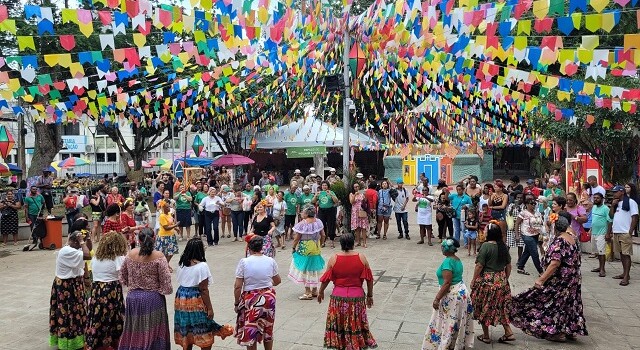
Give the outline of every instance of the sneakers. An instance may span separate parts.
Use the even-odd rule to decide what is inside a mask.
[[[403,237],[403,234],[401,233],[400,232],[397,238],[400,239],[404,238]]]
[[[410,236],[407,234],[406,233],[405,238],[406,240],[410,240]]]

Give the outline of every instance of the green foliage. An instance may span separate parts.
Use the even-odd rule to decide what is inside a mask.
[[[623,182],[629,180],[632,176],[634,167],[638,158],[638,130],[640,130],[640,119],[638,113],[630,113],[619,110],[612,110],[605,108],[598,108],[593,105],[587,105],[577,104],[572,101],[558,101],[555,94],[550,94],[541,100],[541,106],[549,102],[560,108],[572,108],[575,112],[575,118],[568,120],[564,118],[558,121],[553,113],[530,115],[527,120],[530,128],[538,135],[546,139],[556,141],[563,148],[568,141],[570,148],[568,154],[587,153],[600,161],[605,179],[612,182]],[[635,89],[640,88],[640,79],[628,77],[608,77],[602,81],[598,81],[599,84]],[[586,123],[589,115],[593,116],[593,124]]]

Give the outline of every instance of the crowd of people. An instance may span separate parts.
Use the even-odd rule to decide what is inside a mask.
[[[365,308],[373,306],[373,276],[365,255],[354,248],[366,248],[369,239],[387,240],[392,212],[396,220],[398,239],[410,240],[408,210],[414,209],[420,244],[439,245],[445,258],[436,273],[440,287],[433,300],[433,314],[428,324],[422,349],[466,348],[476,340],[490,344],[489,326],[502,325],[504,333],[497,342],[515,342],[512,325],[535,337],[562,342],[587,334],[581,297],[580,244],[591,241],[600,267],[592,271],[604,278],[607,246],[620,255],[624,273],[613,277],[628,286],[632,237],[638,225],[637,191],[633,184],[613,187],[611,205],[605,204],[606,192],[592,180],[580,193],[563,193],[554,177],[544,181],[529,179],[524,187],[516,175],[507,186],[500,179],[483,185],[472,175],[451,186],[441,181],[433,188],[423,173],[419,186],[409,192],[401,180],[377,179],[357,173],[344,203],[330,187],[339,180],[333,168],[325,181],[311,170],[305,178],[296,170],[287,189],[282,192],[271,174],[263,172],[257,184],[233,181],[226,169],[187,185],[168,174],[160,174],[149,192],[133,185],[125,198],[116,187],[101,186],[90,196],[91,219],[78,212],[71,220],[69,242],[59,253],[51,298],[51,344],[66,349],[110,347],[124,349],[171,347],[165,296],[171,293],[172,255],[179,255],[180,241],[187,241],[177,266],[179,288],[175,295],[174,341],[185,348],[210,348],[215,336],[235,335],[239,344],[253,350],[260,342],[272,350],[276,297],[274,288],[282,281],[274,256],[291,244],[292,257],[287,277],[305,289],[298,299],[323,301],[328,282],[335,284],[328,307],[324,346],[337,349],[365,349],[377,346],[368,324]],[[215,323],[208,288],[212,276],[204,256],[205,248],[219,245],[224,237],[239,243],[245,257],[238,264],[234,289],[236,326]],[[518,274],[530,275],[526,268],[530,259],[537,273],[532,288],[512,297],[509,283],[513,256]],[[458,255],[463,247],[476,263],[469,289],[463,281],[464,266]],[[28,213],[38,214],[32,206],[46,206],[35,187],[24,203]],[[341,249],[326,262],[320,253],[327,243],[333,248],[338,236]],[[153,193],[156,221],[144,195]],[[484,333],[474,337],[473,320],[479,321]],[[121,286],[129,287],[125,302]],[[434,237],[433,217],[437,225],[438,238]]]

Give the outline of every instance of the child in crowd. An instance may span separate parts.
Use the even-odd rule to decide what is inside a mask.
[[[471,252],[473,251],[473,255],[476,255],[476,241],[478,234],[478,230],[479,224],[478,220],[476,216],[476,211],[473,209],[468,209],[464,223],[466,229],[465,236],[468,241],[467,245],[468,251],[468,256],[471,256]]]
[[[478,218],[479,225],[478,236],[477,240],[478,246],[477,251],[479,251],[482,244],[486,239],[486,228],[489,223],[492,219],[491,214],[491,210],[488,205],[488,203],[483,203],[482,206],[481,211]]]

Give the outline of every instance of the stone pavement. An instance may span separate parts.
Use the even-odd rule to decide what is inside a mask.
[[[369,248],[358,250],[365,253],[371,264],[376,280],[374,288],[374,307],[368,311],[370,326],[380,349],[420,349],[424,332],[432,311],[431,303],[438,288],[435,271],[443,259],[438,246],[417,245],[417,227],[414,213],[410,212],[412,240],[397,240],[395,221],[390,224],[388,240],[370,240]],[[640,273],[636,265],[632,268],[632,279],[629,287],[622,287],[610,277],[621,272],[621,263],[607,263],[608,278],[600,278],[594,273],[588,272],[597,265],[595,259],[590,259],[585,255],[583,259],[583,298],[589,336],[580,338],[577,343],[556,344],[526,336],[515,328],[517,342],[507,345],[495,343],[489,346],[476,340],[475,349],[602,349],[613,350],[640,349]],[[37,251],[26,253],[10,247],[0,248],[0,266],[2,285],[0,289],[0,350],[32,349],[48,349],[48,309],[51,285],[54,275],[55,251]],[[283,282],[277,289],[278,293],[274,349],[321,349],[328,299],[320,305],[315,301],[299,301],[298,297],[304,289],[286,278],[290,262],[290,241],[287,249],[276,256]],[[233,309],[233,285],[235,268],[243,253],[244,244],[221,239],[221,245],[207,250],[206,255],[214,277],[211,293],[216,322],[236,324]],[[535,277],[514,274],[510,278],[514,294],[533,285]],[[473,272],[473,257],[468,257],[465,250],[458,253],[465,264],[465,280],[468,284]],[[221,341],[218,337],[213,349],[240,349],[232,337]],[[501,328],[492,328],[491,338],[496,341],[503,333]],[[173,296],[168,296],[169,319],[173,318]],[[324,248],[323,255],[326,259],[339,249]],[[171,264],[175,269],[178,260],[176,256]],[[476,335],[482,329],[476,325]],[[530,261],[528,269],[534,270]]]

